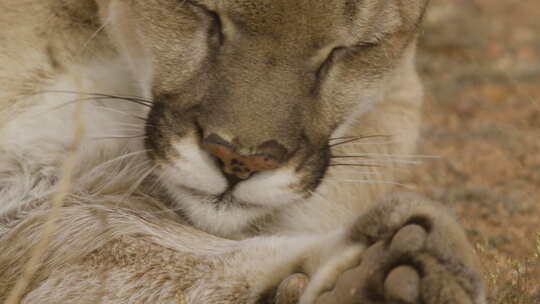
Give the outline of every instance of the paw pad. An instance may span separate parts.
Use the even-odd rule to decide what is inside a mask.
[[[420,277],[417,271],[413,267],[404,265],[394,268],[389,274],[384,283],[384,299],[392,303],[394,302],[398,303],[411,304],[417,303],[420,296],[419,292],[420,288]]]
[[[390,247],[390,251],[396,254],[404,254],[414,252],[421,250],[424,246],[425,242],[427,238],[427,233],[425,229],[421,226],[416,224],[409,224],[401,229],[396,233],[392,239]]]

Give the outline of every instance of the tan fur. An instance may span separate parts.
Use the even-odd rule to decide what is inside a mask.
[[[398,255],[409,256],[411,265],[423,269],[422,286],[417,286],[423,303],[485,303],[474,254],[457,222],[440,206],[403,193],[385,200],[406,167],[399,162],[414,154],[419,130],[422,90],[414,68],[415,36],[426,2],[422,0],[378,1],[203,0],[197,1],[151,0],[0,0],[0,200],[0,301],[6,301],[30,257],[30,250],[38,243],[66,156],[72,149],[74,99],[84,103],[83,122],[86,132],[76,152],[77,163],[73,173],[73,187],[64,202],[56,230],[41,263],[21,298],[23,303],[251,303],[272,302],[278,285],[290,275],[301,271],[312,279],[299,303],[390,303],[383,285]],[[265,143],[275,141],[291,154],[277,173],[294,171],[295,184],[285,194],[296,197],[289,202],[269,207],[236,225],[209,227],[176,203],[189,198],[172,195],[162,183],[169,177],[162,173],[186,156],[175,149],[176,143],[197,142],[214,133],[234,144],[235,151],[242,155],[273,153]],[[408,248],[392,238],[412,221],[426,229],[421,250]],[[325,172],[328,154],[360,156],[371,167],[332,166]],[[217,41],[199,28],[212,26],[208,11],[220,16],[225,41],[214,56]],[[102,99],[84,93],[104,93],[153,99],[152,109],[110,98]],[[333,137],[378,135],[328,150]],[[357,269],[352,279],[359,295],[347,291],[343,273],[350,268]],[[377,45],[345,54],[335,47],[352,47],[360,41]],[[337,59],[321,75],[316,72],[335,50]],[[335,293],[318,297],[336,283]],[[152,126],[146,126],[137,117],[149,117]],[[109,140],[119,134],[128,139]],[[146,133],[146,141],[134,135]],[[399,244],[389,248],[381,244]]]

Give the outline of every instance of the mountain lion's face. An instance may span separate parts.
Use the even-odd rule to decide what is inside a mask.
[[[249,223],[279,207],[307,198],[324,177],[329,157],[329,138],[350,119],[357,118],[382,96],[386,79],[401,62],[406,48],[411,46],[426,0],[123,0],[98,0],[106,26],[121,52],[128,60],[146,92],[154,101],[147,123],[147,146],[150,156],[158,166],[158,174],[187,217],[198,227],[217,234],[228,235],[244,229]]]

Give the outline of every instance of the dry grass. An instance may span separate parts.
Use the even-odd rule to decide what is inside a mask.
[[[77,160],[77,153],[84,134],[84,125],[82,121],[83,106],[83,102],[77,102],[73,113],[74,129],[74,137],[73,141],[69,147],[67,157],[62,166],[62,175],[58,183],[58,188],[51,198],[51,208],[47,219],[43,226],[39,242],[33,247],[30,253],[30,258],[24,267],[22,276],[17,281],[14,287],[10,292],[4,304],[18,304],[21,300],[36,273],[39,269],[50,242],[57,228],[57,221],[61,214],[61,209],[65,199],[71,190],[72,186],[73,174]]]
[[[416,174],[409,182],[416,186],[416,190],[451,207],[456,211],[467,229],[470,238],[477,246],[484,268],[491,304],[540,304],[540,172],[540,52],[540,1],[490,0],[432,0],[420,46],[419,65],[427,90],[423,132],[424,138],[420,153],[438,156],[442,158],[425,162],[416,169]]]
[[[537,236],[536,245],[536,252],[530,256],[519,260],[505,255],[492,248],[489,250],[478,244],[477,249],[484,261],[484,268],[487,285],[490,291],[490,296],[489,303],[494,304],[527,304],[540,303],[539,275],[540,259],[540,231]]]

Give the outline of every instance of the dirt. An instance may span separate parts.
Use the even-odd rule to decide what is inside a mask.
[[[427,91],[422,140],[419,153],[435,157],[423,159],[409,182],[415,190],[444,203],[454,210],[466,228],[471,241],[475,244],[483,263],[492,303],[510,304],[517,303],[540,303],[540,16],[540,1],[492,0],[432,0],[421,37],[418,64]]]

